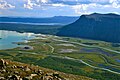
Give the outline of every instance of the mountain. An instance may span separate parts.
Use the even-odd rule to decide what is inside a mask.
[[[104,14],[92,13],[94,14],[86,15],[81,15],[79,19],[73,23],[65,26],[62,28],[60,30],[57,34],[57,35],[62,36],[77,37],[90,39],[101,40],[111,42],[120,43],[120,15],[110,13],[108,14]]]
[[[0,22],[17,22],[30,23],[55,23],[68,24],[73,22],[77,20],[79,17],[74,17],[60,16],[55,16],[55,17],[41,18],[21,18],[15,17],[17,18],[13,17],[0,17]]]

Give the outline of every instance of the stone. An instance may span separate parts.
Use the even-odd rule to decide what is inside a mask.
[[[19,74],[19,72],[17,71],[13,72],[16,74]]]
[[[53,73],[47,73],[46,76],[53,76]]]
[[[57,76],[58,78],[59,74],[58,72],[54,72],[53,75],[53,76]]]
[[[0,70],[4,73],[7,71],[4,69]]]
[[[30,71],[30,69],[27,65],[24,69],[26,71]]]
[[[30,76],[26,77],[25,76],[25,80],[32,80],[33,78],[34,77],[38,75],[36,74],[31,74]]]
[[[19,68],[23,69],[25,67],[21,66],[17,66],[17,68]]]
[[[13,69],[18,67],[15,65],[12,66]]]
[[[0,69],[6,68],[5,67],[5,61],[2,59],[0,59]]]
[[[23,77],[22,80],[30,80],[30,77]]]
[[[43,75],[42,80],[54,80],[52,76],[44,76]]]
[[[16,75],[14,75],[10,77],[9,80],[20,80],[20,77]]]
[[[0,77],[0,80],[5,80],[5,78],[4,77]]]
[[[5,62],[5,66],[6,66],[10,63],[7,62]]]
[[[29,76],[33,77],[38,75],[37,74],[32,74]]]
[[[38,69],[39,70],[35,70],[34,72],[39,75],[41,75],[45,73],[43,71]]]

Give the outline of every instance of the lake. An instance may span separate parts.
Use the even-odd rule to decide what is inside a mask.
[[[62,25],[62,26],[67,24],[59,23],[30,23],[18,22],[1,22],[0,20],[0,23],[8,23],[19,24],[23,24],[36,25]]]
[[[30,39],[32,39],[36,37],[32,34],[34,33],[21,33],[14,31],[12,31],[0,30],[0,50],[5,49],[9,49],[19,47],[22,45],[18,45],[13,42],[24,42]]]

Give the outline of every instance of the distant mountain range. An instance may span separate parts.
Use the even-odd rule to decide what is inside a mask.
[[[77,20],[78,18],[79,20],[79,17],[75,17],[61,16],[55,16],[55,17],[41,18],[26,18],[12,17],[0,17],[0,22],[16,22],[29,23],[54,23],[67,24],[71,23]]]
[[[73,23],[63,27],[64,28],[61,28],[59,32],[57,34],[58,36],[62,36],[77,37],[91,39],[100,40],[107,41],[111,42],[120,43],[120,15],[109,13],[111,14],[103,14],[93,13],[95,14],[85,15],[81,15],[79,19]]]

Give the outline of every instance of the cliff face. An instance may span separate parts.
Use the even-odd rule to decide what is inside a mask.
[[[83,15],[75,22],[66,26],[65,26],[62,28],[60,30],[57,34],[59,36],[63,36],[76,37],[85,38],[99,40],[107,41],[112,42],[116,42],[116,43],[120,42],[120,15],[112,14],[103,14],[93,13],[95,14],[87,15]]]

